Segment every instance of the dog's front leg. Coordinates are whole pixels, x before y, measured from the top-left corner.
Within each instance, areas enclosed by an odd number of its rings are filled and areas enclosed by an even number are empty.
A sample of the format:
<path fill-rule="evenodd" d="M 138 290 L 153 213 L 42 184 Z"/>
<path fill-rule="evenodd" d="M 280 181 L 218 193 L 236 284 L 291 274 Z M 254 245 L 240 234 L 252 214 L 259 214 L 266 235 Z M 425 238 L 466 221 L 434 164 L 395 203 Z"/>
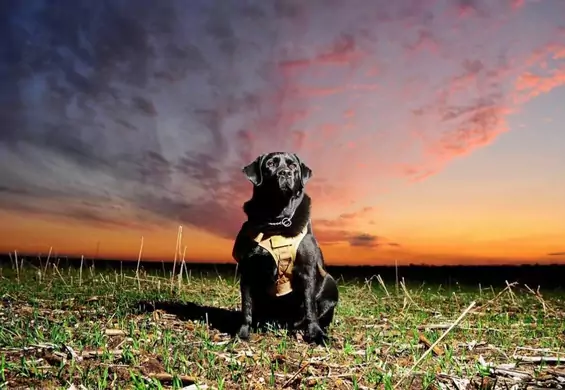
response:
<path fill-rule="evenodd" d="M 314 266 L 310 266 L 306 268 L 303 282 L 305 319 L 308 327 L 308 338 L 313 341 L 319 344 L 326 341 L 327 337 L 319 325 L 316 307 L 316 271 Z"/>
<path fill-rule="evenodd" d="M 247 339 L 249 338 L 251 323 L 252 325 L 252 299 L 251 288 L 250 284 L 242 279 L 240 286 L 241 297 L 242 322 L 239 329 L 238 334 L 239 338 L 243 339 Z"/>

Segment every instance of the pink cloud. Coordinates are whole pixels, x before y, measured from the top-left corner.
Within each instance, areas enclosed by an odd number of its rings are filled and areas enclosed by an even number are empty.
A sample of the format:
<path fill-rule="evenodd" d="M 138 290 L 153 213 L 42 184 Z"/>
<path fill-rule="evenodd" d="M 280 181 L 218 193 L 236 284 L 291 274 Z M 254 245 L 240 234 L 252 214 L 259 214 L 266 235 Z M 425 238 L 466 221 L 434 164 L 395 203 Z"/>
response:
<path fill-rule="evenodd" d="M 418 31 L 418 35 L 416 40 L 414 43 L 405 45 L 409 52 L 413 52 L 428 51 L 435 54 L 438 54 L 441 48 L 440 42 L 436 39 L 433 33 L 428 30 L 422 29 Z"/>
<path fill-rule="evenodd" d="M 354 62 L 359 60 L 365 55 L 356 48 L 355 38 L 353 36 L 344 34 L 337 37 L 329 50 L 325 50 L 318 54 L 308 58 L 303 58 L 288 60 L 283 60 L 278 63 L 279 68 L 285 71 L 301 70 L 305 68 L 320 66 L 339 66 L 350 65 Z"/>
<path fill-rule="evenodd" d="M 473 15 L 477 12 L 477 5 L 475 0 L 457 0 L 457 6 L 458 16 L 461 17 L 465 17 Z"/>
<path fill-rule="evenodd" d="M 518 77 L 516 84 L 516 88 L 518 92 L 524 93 L 528 100 L 542 94 L 550 91 L 565 84 L 565 66 L 564 68 L 551 71 L 549 75 L 545 76 L 538 75 L 531 72 L 526 72 Z"/>
<path fill-rule="evenodd" d="M 511 0 L 511 5 L 513 9 L 517 9 L 522 8 L 525 4 L 525 0 Z"/>
<path fill-rule="evenodd" d="M 292 93 L 298 96 L 309 97 L 321 97 L 334 95 L 343 91 L 343 88 L 339 87 L 333 87 L 335 88 L 329 87 L 325 88 L 319 87 L 320 88 L 313 87 L 297 86 L 292 87 Z"/>
<path fill-rule="evenodd" d="M 466 155 L 475 149 L 489 144 L 500 134 L 508 130 L 504 117 L 508 111 L 505 106 L 488 106 L 484 107 L 478 106 L 472 108 L 467 118 L 463 124 L 454 131 L 448 133 L 441 137 L 437 151 L 439 154 L 443 154 L 446 158 L 450 159 L 456 156 Z"/>
<path fill-rule="evenodd" d="M 306 34 L 295 38 L 301 46 L 285 45 L 284 56 L 275 61 L 279 87 L 261 98 L 270 110 L 261 110 L 254 141 L 260 150 L 292 148 L 308 159 L 316 168 L 311 191 L 322 198 L 325 205 L 347 202 L 375 193 L 375 188 L 384 188 L 383 181 L 400 176 L 411 181 L 424 180 L 442 170 L 451 160 L 469 155 L 474 151 L 495 141 L 499 135 L 509 130 L 505 119 L 519 107 L 516 96 L 525 93 L 524 83 L 514 86 L 514 79 L 526 71 L 537 74 L 528 68 L 549 59 L 560 60 L 564 54 L 556 38 L 534 40 L 523 45 L 513 46 L 513 35 L 509 35 L 496 15 L 497 10 L 524 7 L 521 2 L 488 3 L 481 1 L 463 0 L 434 14 L 434 18 L 419 26 L 409 45 L 401 46 L 406 39 L 400 27 L 417 19 L 418 10 L 405 21 L 381 29 L 377 26 L 363 26 L 363 33 L 354 29 L 338 28 L 333 36 L 324 35 L 323 43 L 311 44 Z M 543 93 L 559 85 L 561 79 L 554 77 L 550 80 L 535 79 L 535 88 Z M 453 23 L 452 12 L 455 8 L 464 16 L 477 15 L 459 20 L 453 28 L 454 37 L 441 33 Z M 508 41 L 485 41 L 493 30 L 508 35 Z M 392 50 L 388 42 L 398 36 L 398 49 Z M 546 42 L 554 42 L 551 52 Z M 396 11 L 392 5 L 389 10 L 392 16 Z M 477 31 L 476 35 L 469 36 L 469 31 Z"/>

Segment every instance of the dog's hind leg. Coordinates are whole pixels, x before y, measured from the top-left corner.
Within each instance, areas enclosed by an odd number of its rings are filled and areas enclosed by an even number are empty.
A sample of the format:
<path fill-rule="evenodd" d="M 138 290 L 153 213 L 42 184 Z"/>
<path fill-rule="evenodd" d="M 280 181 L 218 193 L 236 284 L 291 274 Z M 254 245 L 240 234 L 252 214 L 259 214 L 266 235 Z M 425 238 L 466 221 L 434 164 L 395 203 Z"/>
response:
<path fill-rule="evenodd" d="M 319 321 L 320 326 L 326 333 L 333 319 L 334 315 L 335 308 L 335 304 L 328 306 L 322 313 L 321 313 L 318 321 Z"/>

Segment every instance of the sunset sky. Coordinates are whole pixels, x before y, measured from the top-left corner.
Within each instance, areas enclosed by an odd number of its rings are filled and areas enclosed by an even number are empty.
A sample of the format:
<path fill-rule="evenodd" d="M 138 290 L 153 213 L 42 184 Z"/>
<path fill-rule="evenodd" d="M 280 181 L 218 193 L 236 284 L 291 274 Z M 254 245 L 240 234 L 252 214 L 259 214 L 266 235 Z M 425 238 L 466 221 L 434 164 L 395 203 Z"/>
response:
<path fill-rule="evenodd" d="M 242 1 L 209 0 L 1 1 L 0 7 L 0 252 L 48 253 L 119 258 L 136 258 L 143 235 L 143 259 L 173 259 L 178 226 L 183 225 L 183 246 L 190 261 L 231 261 L 232 242 L 245 217 L 241 204 L 250 197 L 252 186 L 240 170 L 262 152 L 295 151 L 314 172 L 306 188 L 313 201 L 313 227 L 328 264 L 389 264 L 394 263 L 455 264 L 545 263 L 565 261 L 565 0 L 332 0 Z"/>

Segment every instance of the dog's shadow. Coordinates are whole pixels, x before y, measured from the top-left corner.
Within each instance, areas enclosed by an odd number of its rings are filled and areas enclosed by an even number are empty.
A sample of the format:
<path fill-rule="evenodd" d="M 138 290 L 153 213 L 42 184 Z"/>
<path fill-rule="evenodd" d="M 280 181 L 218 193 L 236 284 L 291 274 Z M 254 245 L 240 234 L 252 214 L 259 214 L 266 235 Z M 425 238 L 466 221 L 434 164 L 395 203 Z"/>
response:
<path fill-rule="evenodd" d="M 241 312 L 238 310 L 233 310 L 209 306 L 201 305 L 191 302 L 167 301 L 149 301 L 145 300 L 137 302 L 136 307 L 140 312 L 145 312 L 150 313 L 156 310 L 160 310 L 166 313 L 174 315 L 179 319 L 183 321 L 201 321 L 207 323 L 210 327 L 215 329 L 222 333 L 226 333 L 235 336 L 241 323 Z"/>
<path fill-rule="evenodd" d="M 192 302 L 142 300 L 136 303 L 135 307 L 138 311 L 148 313 L 158 310 L 174 315 L 179 319 L 183 321 L 200 321 L 205 323 L 211 328 L 215 329 L 221 333 L 226 333 L 233 337 L 236 335 L 242 322 L 242 318 L 241 311 L 203 305 Z M 289 321 L 281 318 L 267 317 L 269 318 L 262 318 L 258 321 L 253 323 L 253 329 L 261 331 L 267 331 L 276 328 L 287 328 L 291 327 Z"/>

